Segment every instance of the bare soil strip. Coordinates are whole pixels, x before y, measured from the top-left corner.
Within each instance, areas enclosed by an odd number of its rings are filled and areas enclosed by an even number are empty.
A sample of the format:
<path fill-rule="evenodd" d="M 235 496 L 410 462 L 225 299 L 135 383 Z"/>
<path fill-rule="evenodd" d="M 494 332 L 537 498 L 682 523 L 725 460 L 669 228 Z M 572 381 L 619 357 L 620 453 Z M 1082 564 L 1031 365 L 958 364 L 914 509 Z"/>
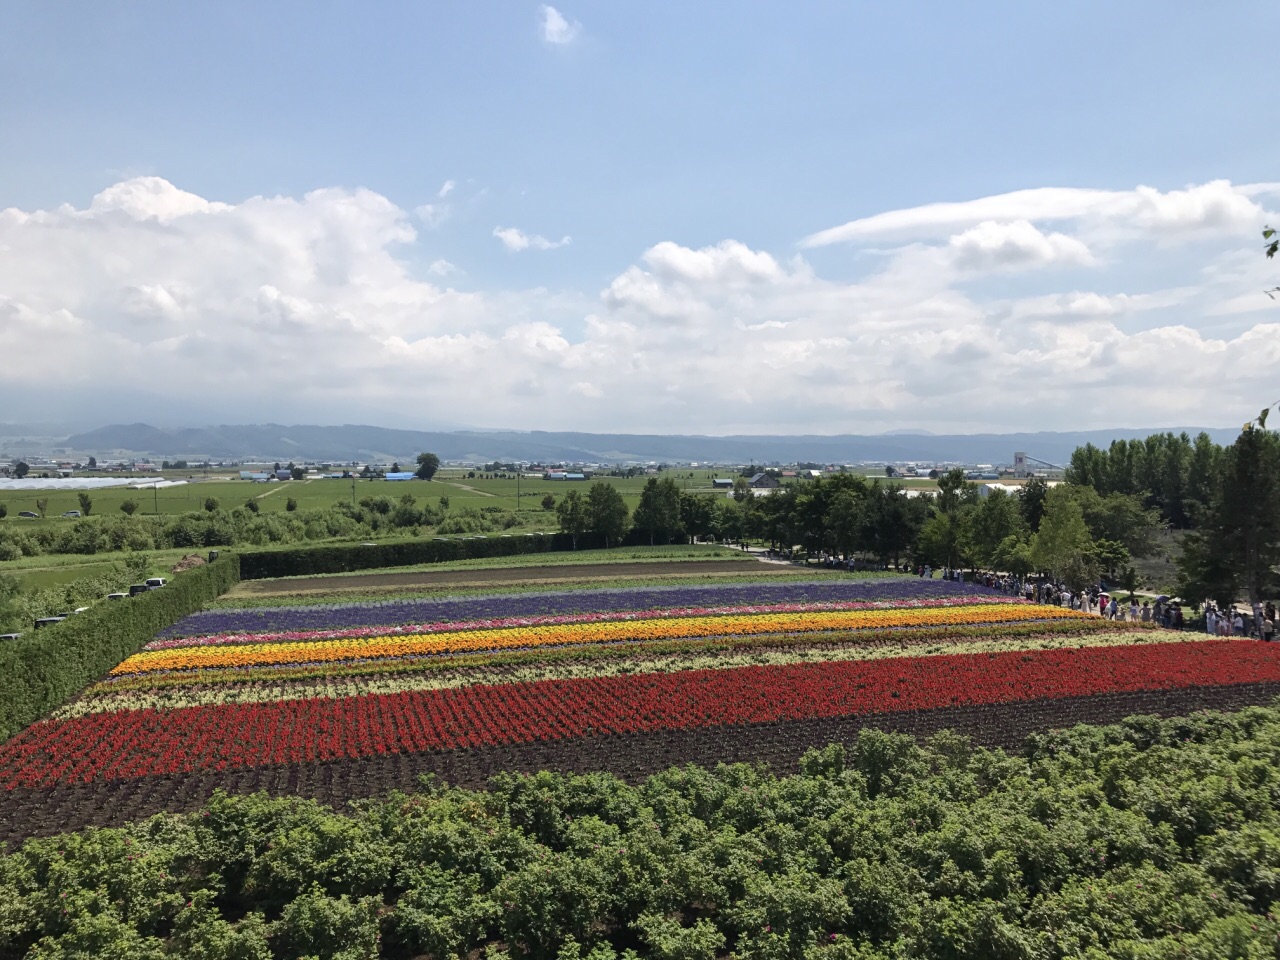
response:
<path fill-rule="evenodd" d="M 483 569 L 428 570 L 398 573 L 362 574 L 270 580 L 242 581 L 225 596 L 265 596 L 354 591 L 426 588 L 437 586 L 480 586 L 497 583 L 547 583 L 645 577 L 728 575 L 766 576 L 781 573 L 794 573 L 797 568 L 750 561 L 708 561 L 692 560 L 597 564 L 552 564 L 536 566 Z"/>
<path fill-rule="evenodd" d="M 728 762 L 765 763 L 779 774 L 794 773 L 805 750 L 831 743 L 853 744 L 863 727 L 923 737 L 947 728 L 972 737 L 975 744 L 1017 749 L 1028 734 L 1082 723 L 1107 724 L 1135 714 L 1175 716 L 1206 709 L 1229 710 L 1269 703 L 1280 694 L 1280 682 L 1100 695 L 1087 697 L 801 721 L 582 738 L 474 749 L 467 749 L 124 780 L 61 787 L 0 792 L 0 848 L 12 848 L 25 839 L 95 826 L 117 826 L 160 811 L 185 812 L 200 808 L 218 787 L 239 795 L 264 790 L 275 795 L 302 795 L 339 807 L 349 800 L 379 795 L 393 789 L 414 790 L 420 776 L 433 775 L 450 784 L 481 789 L 492 775 L 502 771 L 532 773 L 543 769 L 571 773 L 610 771 L 631 782 L 677 765 Z"/>

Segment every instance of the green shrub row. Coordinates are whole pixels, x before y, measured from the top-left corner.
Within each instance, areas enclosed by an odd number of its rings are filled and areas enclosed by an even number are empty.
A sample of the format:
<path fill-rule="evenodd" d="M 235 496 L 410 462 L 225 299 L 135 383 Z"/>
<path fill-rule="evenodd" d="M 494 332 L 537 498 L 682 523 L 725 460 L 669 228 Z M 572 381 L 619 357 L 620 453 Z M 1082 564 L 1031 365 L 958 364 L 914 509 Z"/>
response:
<path fill-rule="evenodd" d="M 676 768 L 632 786 L 606 774 L 497 776 L 486 792 L 436 788 L 364 802 L 341 813 L 300 798 L 218 796 L 194 816 L 162 815 L 134 826 L 33 840 L 0 861 L 0 959 L 98 957 L 270 960 L 452 957 L 494 960 L 1016 960 L 1258 960 L 1278 956 L 1280 895 L 1280 711 L 1257 709 L 1163 720 L 1141 716 L 1112 727 L 1084 727 L 1033 737 L 1019 755 L 974 748 L 947 732 L 922 745 L 906 736 L 865 731 L 853 742 L 808 753 L 795 776 L 778 777 L 748 765 Z"/>
<path fill-rule="evenodd" d="M 240 576 L 245 580 L 349 572 L 370 569 L 469 559 L 490 558 L 573 549 L 571 538 L 563 534 L 529 534 L 519 535 L 448 539 L 440 538 L 384 543 L 352 544 L 241 552 Z"/>
<path fill-rule="evenodd" d="M 239 578 L 238 557 L 225 556 L 213 562 L 176 575 L 164 588 L 116 602 L 101 601 L 86 611 L 60 623 L 37 631 L 29 629 L 19 639 L 0 643 L 0 743 L 43 716 L 140 649 L 158 631 L 199 608 L 231 587 Z"/>

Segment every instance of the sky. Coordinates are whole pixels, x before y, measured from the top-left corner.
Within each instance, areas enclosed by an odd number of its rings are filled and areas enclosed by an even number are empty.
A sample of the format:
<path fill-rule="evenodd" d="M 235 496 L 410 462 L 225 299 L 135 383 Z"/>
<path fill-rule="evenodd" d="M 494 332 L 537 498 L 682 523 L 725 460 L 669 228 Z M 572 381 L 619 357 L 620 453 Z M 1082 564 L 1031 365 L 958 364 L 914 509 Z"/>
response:
<path fill-rule="evenodd" d="M 1274 2 L 870 3 L 455 2 L 51 3 L 11 0 L 0 9 L 0 292 L 0 422 L 148 422 L 160 427 L 259 422 L 713 434 L 770 433 L 994 432 L 1241 423 L 1280 395 L 1280 266 L 1264 258 L 1261 229 L 1280 220 L 1280 134 L 1272 44 L 1280 13 Z"/>

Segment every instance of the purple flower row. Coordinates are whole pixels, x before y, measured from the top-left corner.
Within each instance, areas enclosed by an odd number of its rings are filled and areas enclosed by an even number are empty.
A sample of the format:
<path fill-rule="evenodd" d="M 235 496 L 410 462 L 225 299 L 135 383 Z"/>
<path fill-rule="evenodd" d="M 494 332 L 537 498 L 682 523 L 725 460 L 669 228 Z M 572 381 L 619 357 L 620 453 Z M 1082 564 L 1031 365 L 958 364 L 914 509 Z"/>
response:
<path fill-rule="evenodd" d="M 262 607 L 239 610 L 219 609 L 191 614 L 157 635 L 161 638 L 242 632 L 266 632 L 333 629 L 413 623 L 619 611 L 671 607 L 718 606 L 812 602 L 907 600 L 993 593 L 977 585 L 904 577 L 800 582 L 657 587 L 415 600 L 327 606 Z"/>

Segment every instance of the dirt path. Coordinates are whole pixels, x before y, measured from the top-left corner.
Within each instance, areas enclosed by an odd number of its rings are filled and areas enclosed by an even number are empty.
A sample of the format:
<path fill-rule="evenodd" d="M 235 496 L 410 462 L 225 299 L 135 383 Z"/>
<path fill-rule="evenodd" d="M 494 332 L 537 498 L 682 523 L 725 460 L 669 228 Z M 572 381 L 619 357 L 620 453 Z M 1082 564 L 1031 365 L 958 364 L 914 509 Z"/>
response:
<path fill-rule="evenodd" d="M 450 481 L 435 481 L 440 483 L 458 488 L 480 496 L 495 498 L 499 495 L 476 488 L 462 483 Z"/>
<path fill-rule="evenodd" d="M 652 576 L 691 576 L 740 574 L 755 576 L 791 572 L 795 567 L 743 561 L 694 561 L 592 564 L 562 564 L 504 568 L 345 575 L 282 580 L 243 581 L 230 592 L 231 596 L 257 596 L 361 590 L 442 586 L 467 586 L 506 582 L 534 583 L 573 580 L 610 579 Z"/>

